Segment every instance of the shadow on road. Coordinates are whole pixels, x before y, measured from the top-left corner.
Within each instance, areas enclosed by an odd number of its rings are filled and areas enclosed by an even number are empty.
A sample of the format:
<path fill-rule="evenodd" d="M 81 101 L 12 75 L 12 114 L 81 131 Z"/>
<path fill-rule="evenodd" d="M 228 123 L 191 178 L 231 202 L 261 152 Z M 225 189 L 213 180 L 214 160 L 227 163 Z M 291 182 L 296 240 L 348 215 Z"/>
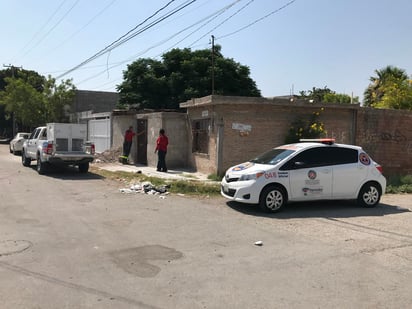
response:
<path fill-rule="evenodd" d="M 102 176 L 89 171 L 88 173 L 80 173 L 77 167 L 67 166 L 53 166 L 53 168 L 48 168 L 43 176 L 48 177 L 50 177 L 63 180 L 100 180 L 105 178 Z M 37 173 L 35 164 L 34 165 L 30 167 Z"/>
<path fill-rule="evenodd" d="M 259 205 L 246 204 L 230 201 L 226 204 L 231 208 L 242 213 L 253 216 L 264 217 L 278 219 L 307 218 L 327 218 L 331 217 L 336 218 L 364 217 L 373 216 L 383 216 L 410 212 L 409 209 L 401 207 L 395 205 L 383 204 L 382 203 L 373 208 L 366 208 L 359 206 L 353 201 L 328 201 L 306 202 L 293 203 L 286 205 L 279 213 L 266 213 L 260 210 Z"/>

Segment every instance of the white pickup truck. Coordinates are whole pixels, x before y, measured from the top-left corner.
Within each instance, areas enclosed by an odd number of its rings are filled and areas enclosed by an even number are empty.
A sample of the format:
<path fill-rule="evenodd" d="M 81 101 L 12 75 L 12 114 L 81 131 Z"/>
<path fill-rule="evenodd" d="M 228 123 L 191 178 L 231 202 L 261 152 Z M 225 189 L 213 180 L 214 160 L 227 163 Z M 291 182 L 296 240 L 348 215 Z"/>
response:
<path fill-rule="evenodd" d="M 22 149 L 22 164 L 25 166 L 30 166 L 32 160 L 37 160 L 37 173 L 44 174 L 48 166 L 59 165 L 69 165 L 78 166 L 81 173 L 87 173 L 89 168 L 89 163 L 93 161 L 95 150 L 94 144 L 87 140 L 87 124 L 61 123 L 48 123 L 46 126 L 37 128 L 33 131 L 28 139 L 24 143 Z"/>

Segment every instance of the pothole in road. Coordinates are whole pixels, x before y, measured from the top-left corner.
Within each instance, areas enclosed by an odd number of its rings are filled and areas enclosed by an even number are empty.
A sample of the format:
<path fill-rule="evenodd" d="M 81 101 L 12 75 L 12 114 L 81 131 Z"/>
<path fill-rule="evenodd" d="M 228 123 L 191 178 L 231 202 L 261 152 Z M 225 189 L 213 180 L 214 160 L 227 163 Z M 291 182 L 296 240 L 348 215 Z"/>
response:
<path fill-rule="evenodd" d="M 28 249 L 32 246 L 32 242 L 25 240 L 6 240 L 4 241 L 0 241 L 0 257 L 2 256 L 11 255 L 15 254 L 20 253 Z"/>

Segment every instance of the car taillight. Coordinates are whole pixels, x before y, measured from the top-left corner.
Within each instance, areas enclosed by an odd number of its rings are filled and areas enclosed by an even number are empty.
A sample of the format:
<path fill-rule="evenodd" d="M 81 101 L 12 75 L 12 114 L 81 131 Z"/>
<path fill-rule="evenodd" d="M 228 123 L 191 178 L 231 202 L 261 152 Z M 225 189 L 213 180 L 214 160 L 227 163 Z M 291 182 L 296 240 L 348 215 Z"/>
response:
<path fill-rule="evenodd" d="M 95 145 L 93 144 L 91 144 L 91 154 L 94 155 L 95 153 Z"/>
<path fill-rule="evenodd" d="M 375 166 L 378 171 L 382 174 L 383 174 L 383 169 L 381 165 L 377 164 L 375 165 L 377 166 Z"/>
<path fill-rule="evenodd" d="M 42 148 L 43 152 L 43 153 L 51 155 L 53 152 L 53 144 L 51 143 L 46 143 L 48 142 L 44 143 Z"/>

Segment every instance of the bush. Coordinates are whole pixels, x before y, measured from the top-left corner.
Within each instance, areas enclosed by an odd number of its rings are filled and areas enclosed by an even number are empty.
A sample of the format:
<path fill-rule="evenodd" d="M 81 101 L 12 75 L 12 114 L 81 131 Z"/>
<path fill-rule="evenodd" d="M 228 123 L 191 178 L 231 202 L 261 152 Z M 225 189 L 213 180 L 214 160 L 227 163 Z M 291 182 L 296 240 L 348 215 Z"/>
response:
<path fill-rule="evenodd" d="M 392 194 L 401 193 L 412 193 L 412 175 L 406 175 L 402 176 L 398 175 L 396 175 L 388 177 L 388 184 L 386 189 L 386 193 L 394 193 Z"/>

